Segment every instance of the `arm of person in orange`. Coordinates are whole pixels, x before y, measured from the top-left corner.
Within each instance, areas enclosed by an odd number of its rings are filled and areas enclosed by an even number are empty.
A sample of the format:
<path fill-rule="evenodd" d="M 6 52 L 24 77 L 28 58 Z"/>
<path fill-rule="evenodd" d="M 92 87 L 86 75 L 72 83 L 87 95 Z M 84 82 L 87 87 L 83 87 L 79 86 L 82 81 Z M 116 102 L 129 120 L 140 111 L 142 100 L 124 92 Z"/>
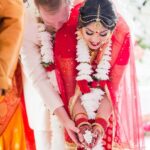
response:
<path fill-rule="evenodd" d="M 10 88 L 12 84 L 12 79 L 16 66 L 18 59 L 19 51 L 21 43 L 23 31 L 23 16 L 24 12 L 23 5 L 23 1 L 21 0 L 1 0 L 0 3 L 0 91 L 2 91 L 2 89 L 6 90 Z"/>

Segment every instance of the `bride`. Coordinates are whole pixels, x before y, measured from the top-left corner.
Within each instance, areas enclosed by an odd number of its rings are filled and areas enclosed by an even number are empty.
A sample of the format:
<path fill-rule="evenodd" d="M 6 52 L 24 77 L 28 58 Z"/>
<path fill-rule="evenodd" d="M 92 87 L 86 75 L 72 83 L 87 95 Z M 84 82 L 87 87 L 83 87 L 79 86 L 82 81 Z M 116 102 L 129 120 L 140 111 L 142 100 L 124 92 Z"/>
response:
<path fill-rule="evenodd" d="M 53 47 L 54 57 L 53 62 L 46 65 L 46 70 L 53 70 L 48 72 L 50 79 L 56 72 L 56 89 L 58 92 L 58 88 L 66 110 L 80 131 L 77 135 L 78 139 L 82 145 L 82 147 L 78 147 L 71 139 L 65 131 L 65 141 L 66 149 L 73 150 L 77 149 L 110 150 L 114 149 L 139 150 L 144 150 L 142 141 L 143 137 L 142 130 L 139 105 L 139 99 L 137 89 L 133 53 L 132 40 L 128 26 L 121 16 L 117 13 L 111 0 L 86 0 L 85 3 L 77 5 L 71 12 L 69 21 L 63 25 L 63 27 L 56 33 Z M 53 131 L 52 147 L 54 146 L 53 150 L 60 149 L 60 148 L 55 148 L 62 143 L 64 144 L 63 138 L 61 133 L 60 128 L 52 114 L 51 126 Z M 46 60 L 51 56 L 45 55 Z M 50 83 L 54 83 L 53 78 Z M 49 39 L 48 39 L 47 43 L 49 43 Z"/>

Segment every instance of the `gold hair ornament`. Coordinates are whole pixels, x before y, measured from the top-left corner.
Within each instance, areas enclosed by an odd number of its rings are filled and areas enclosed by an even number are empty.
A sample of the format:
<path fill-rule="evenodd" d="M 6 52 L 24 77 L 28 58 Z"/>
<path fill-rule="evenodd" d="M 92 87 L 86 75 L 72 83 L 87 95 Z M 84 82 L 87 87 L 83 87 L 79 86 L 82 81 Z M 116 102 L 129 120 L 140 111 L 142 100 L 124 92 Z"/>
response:
<path fill-rule="evenodd" d="M 83 17 L 82 18 L 80 14 L 80 18 L 79 18 L 81 22 L 86 23 L 88 23 L 95 22 L 96 20 L 97 26 L 98 27 L 102 26 L 101 25 L 101 21 L 106 27 L 110 28 L 113 27 L 115 23 L 113 23 L 111 19 L 110 19 L 106 17 L 101 15 L 101 8 L 99 4 L 98 8 L 97 13 L 96 15 L 88 15 Z M 112 22 L 111 24 L 109 25 L 104 22 L 102 18 L 107 19 L 107 20 Z M 90 17 L 95 17 L 95 18 L 87 21 L 83 20 Z"/>

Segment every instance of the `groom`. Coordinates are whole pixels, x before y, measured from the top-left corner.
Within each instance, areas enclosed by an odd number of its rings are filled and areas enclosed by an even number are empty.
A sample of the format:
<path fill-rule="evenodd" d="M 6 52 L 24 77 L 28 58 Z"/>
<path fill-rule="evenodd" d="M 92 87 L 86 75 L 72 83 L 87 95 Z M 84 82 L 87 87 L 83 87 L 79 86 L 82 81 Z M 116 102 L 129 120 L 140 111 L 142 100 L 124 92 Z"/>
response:
<path fill-rule="evenodd" d="M 39 52 L 39 48 L 37 42 L 37 34 L 38 30 L 36 24 L 35 16 L 34 16 L 29 12 L 33 10 L 29 8 L 27 11 L 27 16 L 26 27 L 24 36 L 24 40 L 23 47 L 21 50 L 21 58 L 23 74 L 24 84 L 24 93 L 27 112 L 30 127 L 34 130 L 35 141 L 37 150 L 41 150 L 42 149 L 47 150 L 51 149 L 51 137 L 49 111 L 57 116 L 64 127 L 67 131 L 72 140 L 77 144 L 75 145 L 82 146 L 75 135 L 80 131 L 75 126 L 74 122 L 70 118 L 64 108 L 64 105 L 59 95 L 54 91 L 53 87 L 49 84 L 47 79 L 45 70 L 41 64 L 41 57 Z M 46 26 L 46 30 L 51 33 L 55 32 L 60 31 L 62 26 L 67 22 L 69 18 L 70 4 L 69 0 L 35 0 L 36 7 L 38 8 L 41 18 Z M 74 3 L 78 3 L 77 1 Z"/>

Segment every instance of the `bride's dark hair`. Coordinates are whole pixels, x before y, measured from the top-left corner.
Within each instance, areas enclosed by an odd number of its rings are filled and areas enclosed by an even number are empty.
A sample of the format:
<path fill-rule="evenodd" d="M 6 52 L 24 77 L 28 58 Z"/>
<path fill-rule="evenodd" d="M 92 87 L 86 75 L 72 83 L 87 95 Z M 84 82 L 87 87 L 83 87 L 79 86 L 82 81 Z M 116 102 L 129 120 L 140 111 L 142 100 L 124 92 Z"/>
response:
<path fill-rule="evenodd" d="M 81 28 L 87 25 L 92 22 L 95 22 L 98 18 L 102 25 L 108 29 L 113 30 L 115 28 L 117 21 L 117 14 L 113 4 L 112 1 L 108 0 L 86 0 L 83 7 L 80 8 L 79 16 L 79 20 L 78 27 Z"/>

